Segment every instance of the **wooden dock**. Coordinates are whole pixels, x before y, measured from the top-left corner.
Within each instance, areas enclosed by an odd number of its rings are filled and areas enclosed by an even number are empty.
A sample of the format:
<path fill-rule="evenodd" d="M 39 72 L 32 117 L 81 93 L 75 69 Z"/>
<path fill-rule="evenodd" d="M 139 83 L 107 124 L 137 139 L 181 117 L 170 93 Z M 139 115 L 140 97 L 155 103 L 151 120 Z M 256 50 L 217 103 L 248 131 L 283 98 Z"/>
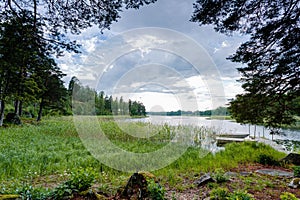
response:
<path fill-rule="evenodd" d="M 234 134 L 230 134 L 224 133 L 226 134 L 219 134 L 216 136 L 220 137 L 224 138 L 222 137 L 227 138 L 242 138 L 242 139 L 247 137 L 251 134 L 245 133 L 246 134 L 242 133 Z"/>
<path fill-rule="evenodd" d="M 235 142 L 242 142 L 246 141 L 245 138 L 239 138 L 223 137 L 216 137 L 217 142 L 217 146 L 223 146 L 228 143 Z"/>

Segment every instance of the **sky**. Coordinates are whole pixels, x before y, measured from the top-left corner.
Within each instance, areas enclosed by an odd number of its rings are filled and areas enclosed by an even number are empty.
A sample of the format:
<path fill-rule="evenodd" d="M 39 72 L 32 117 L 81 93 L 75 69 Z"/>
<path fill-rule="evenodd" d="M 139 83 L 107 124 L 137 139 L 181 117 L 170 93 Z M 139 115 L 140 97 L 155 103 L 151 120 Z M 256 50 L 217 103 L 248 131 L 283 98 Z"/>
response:
<path fill-rule="evenodd" d="M 95 27 L 85 30 L 79 36 L 69 36 L 82 44 L 82 54 L 68 53 L 58 61 L 63 72 L 68 75 L 65 79 L 67 83 L 72 76 L 76 76 L 84 85 L 88 85 L 98 91 L 103 91 L 107 94 L 115 97 L 140 101 L 145 105 L 147 111 L 166 111 L 187 110 L 191 111 L 213 109 L 227 104 L 229 99 L 234 98 L 236 94 L 244 92 L 238 80 L 240 76 L 236 69 L 240 64 L 230 62 L 225 58 L 234 53 L 237 48 L 242 42 L 246 41 L 246 37 L 237 35 L 229 36 L 215 32 L 212 26 L 200 26 L 196 23 L 189 21 L 193 12 L 193 0 L 159 0 L 155 3 L 145 6 L 137 10 L 124 10 L 121 14 L 121 18 L 111 26 L 111 30 L 106 30 L 102 33 Z"/>

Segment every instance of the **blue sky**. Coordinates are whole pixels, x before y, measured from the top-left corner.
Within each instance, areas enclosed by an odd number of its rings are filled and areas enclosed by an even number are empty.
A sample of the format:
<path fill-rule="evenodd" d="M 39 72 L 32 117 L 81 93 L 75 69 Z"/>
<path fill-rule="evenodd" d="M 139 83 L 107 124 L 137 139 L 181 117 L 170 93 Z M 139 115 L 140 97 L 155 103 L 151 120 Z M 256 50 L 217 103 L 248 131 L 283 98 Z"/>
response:
<path fill-rule="evenodd" d="M 215 32 L 212 27 L 208 26 L 201 27 L 189 21 L 193 11 L 193 0 L 159 0 L 155 3 L 136 10 L 126 10 L 121 13 L 121 18 L 102 34 L 98 28 L 94 27 L 83 31 L 81 35 L 70 37 L 82 44 L 82 54 L 67 54 L 58 61 L 62 70 L 68 75 L 65 80 L 69 80 L 71 76 L 77 76 L 81 82 L 115 97 L 123 96 L 123 98 L 141 101 L 145 104 L 147 111 L 194 110 L 202 110 L 209 109 L 224 105 L 229 99 L 242 92 L 240 85 L 236 80 L 240 79 L 236 68 L 241 65 L 225 60 L 247 37 L 236 35 L 230 37 Z"/>

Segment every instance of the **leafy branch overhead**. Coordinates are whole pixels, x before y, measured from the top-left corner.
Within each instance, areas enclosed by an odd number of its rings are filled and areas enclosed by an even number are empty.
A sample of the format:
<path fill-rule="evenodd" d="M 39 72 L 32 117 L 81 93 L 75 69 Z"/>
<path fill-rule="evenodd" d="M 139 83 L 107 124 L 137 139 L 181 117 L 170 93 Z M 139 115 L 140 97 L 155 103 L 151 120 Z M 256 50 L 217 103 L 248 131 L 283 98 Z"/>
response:
<path fill-rule="evenodd" d="M 237 49 L 235 54 L 228 57 L 229 60 L 245 64 L 238 68 L 242 76 L 240 80 L 245 91 L 253 96 L 258 95 L 262 95 L 268 97 L 269 101 L 274 101 L 278 102 L 280 106 L 275 105 L 274 109 L 282 113 L 292 112 L 286 104 L 295 100 L 300 94 L 300 42 L 300 0 L 267 0 L 263 1 L 249 0 L 234 1 L 228 0 L 206 0 L 208 1 L 197 0 L 194 6 L 194 12 L 192 16 L 191 21 L 199 23 L 201 25 L 213 25 L 216 31 L 230 35 L 236 32 L 250 36 L 249 40 L 244 43 Z M 265 103 L 270 104 L 270 102 L 264 101 Z M 254 106 L 254 104 L 249 104 L 248 109 L 250 105 Z"/>
<path fill-rule="evenodd" d="M 52 47 L 57 49 L 57 55 L 62 55 L 63 51 L 65 50 L 78 52 L 78 46 L 75 41 L 68 41 L 64 33 L 70 32 L 74 34 L 78 34 L 83 30 L 94 25 L 98 26 L 101 30 L 108 29 L 112 23 L 117 21 L 120 17 L 119 13 L 125 8 L 126 9 L 132 8 L 137 9 L 142 6 L 155 2 L 157 0 L 70 0 L 66 1 L 42 0 L 34 0 L 30 1 L 24 0 L 5 0 L 0 2 L 0 18 L 5 21 L 8 16 L 19 16 L 26 12 L 32 13 L 35 24 L 40 23 L 42 24 L 47 35 L 44 35 L 44 39 L 53 45 Z"/>

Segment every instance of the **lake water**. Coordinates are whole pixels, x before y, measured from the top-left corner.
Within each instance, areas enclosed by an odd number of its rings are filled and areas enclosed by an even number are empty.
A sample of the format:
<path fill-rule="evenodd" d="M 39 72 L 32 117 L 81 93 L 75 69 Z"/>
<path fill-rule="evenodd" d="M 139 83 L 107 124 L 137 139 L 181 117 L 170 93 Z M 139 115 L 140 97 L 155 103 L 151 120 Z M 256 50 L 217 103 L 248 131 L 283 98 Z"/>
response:
<path fill-rule="evenodd" d="M 232 134 L 249 133 L 250 128 L 250 135 L 254 137 L 254 131 L 256 128 L 256 137 L 264 137 L 268 139 L 272 139 L 272 135 L 270 135 L 270 130 L 261 126 L 257 126 L 249 125 L 242 125 L 238 123 L 232 121 L 226 120 L 217 120 L 213 119 L 211 120 L 205 117 L 181 116 L 150 116 L 146 118 L 136 119 L 131 120 L 134 121 L 149 122 L 153 124 L 164 124 L 166 123 L 170 125 L 185 125 L 200 126 L 204 126 L 209 127 L 214 129 L 216 133 L 228 133 Z M 296 130 L 282 129 L 280 135 L 274 135 L 273 140 L 288 140 L 300 142 L 300 130 Z"/>

